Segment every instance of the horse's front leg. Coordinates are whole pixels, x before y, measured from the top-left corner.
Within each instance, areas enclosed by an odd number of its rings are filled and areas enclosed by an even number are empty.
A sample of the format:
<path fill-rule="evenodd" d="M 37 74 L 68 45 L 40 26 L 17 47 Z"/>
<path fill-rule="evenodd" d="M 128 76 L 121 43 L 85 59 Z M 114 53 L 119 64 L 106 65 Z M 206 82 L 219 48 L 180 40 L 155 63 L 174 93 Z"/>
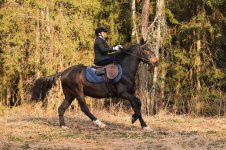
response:
<path fill-rule="evenodd" d="M 130 102 L 135 113 L 133 114 L 132 119 L 132 123 L 133 123 L 138 119 L 139 119 L 141 127 L 146 130 L 150 130 L 150 129 L 145 122 L 141 114 L 141 103 L 140 99 L 139 99 L 135 96 L 129 93 L 123 93 L 122 98 L 123 98 L 130 101 Z"/>

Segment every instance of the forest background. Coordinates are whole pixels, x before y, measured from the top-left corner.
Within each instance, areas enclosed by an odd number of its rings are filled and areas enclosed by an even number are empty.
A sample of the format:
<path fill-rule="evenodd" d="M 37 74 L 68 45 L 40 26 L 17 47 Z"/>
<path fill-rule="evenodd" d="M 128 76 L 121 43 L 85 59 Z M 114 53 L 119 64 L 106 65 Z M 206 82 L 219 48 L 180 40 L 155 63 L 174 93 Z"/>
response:
<path fill-rule="evenodd" d="M 141 22 L 143 1 L 139 0 L 38 0 L 0 0 L 0 107 L 14 107 L 28 102 L 30 97 L 30 92 L 32 85 L 37 78 L 54 74 L 76 64 L 92 65 L 94 56 L 93 49 L 94 37 L 95 39 L 94 31 L 97 26 L 106 26 L 110 31 L 108 42 L 110 46 L 121 44 L 127 47 L 132 44 L 137 44 L 136 37 L 141 38 Z M 177 114 L 186 113 L 209 116 L 216 115 L 224 115 L 225 111 L 226 95 L 226 6 L 226 0 L 165 0 L 165 7 L 164 9 L 167 33 L 162 46 L 159 50 L 159 61 L 157 83 L 153 82 L 153 66 L 148 66 L 147 73 L 140 71 L 137 76 L 137 94 L 141 98 L 143 105 L 143 110 L 146 114 L 157 113 L 162 110 L 166 110 Z M 89 107 L 109 107 L 109 105 L 116 105 L 121 104 L 118 100 L 110 99 L 104 102 L 96 102 L 92 98 L 88 98 Z M 156 0 L 149 1 L 149 25 L 154 21 L 156 14 Z M 49 93 L 56 96 L 49 98 L 50 102 L 54 100 L 58 102 L 50 107 L 54 109 L 63 100 L 61 92 L 59 87 L 55 92 Z M 133 37 L 134 23 L 131 6 L 134 1 L 136 5 L 135 13 L 136 35 L 137 36 Z M 147 87 L 145 93 L 142 88 L 144 83 L 140 77 L 146 76 L 145 87 Z M 153 83 L 155 86 L 156 94 L 152 98 Z M 154 103 L 154 108 L 149 105 Z"/>

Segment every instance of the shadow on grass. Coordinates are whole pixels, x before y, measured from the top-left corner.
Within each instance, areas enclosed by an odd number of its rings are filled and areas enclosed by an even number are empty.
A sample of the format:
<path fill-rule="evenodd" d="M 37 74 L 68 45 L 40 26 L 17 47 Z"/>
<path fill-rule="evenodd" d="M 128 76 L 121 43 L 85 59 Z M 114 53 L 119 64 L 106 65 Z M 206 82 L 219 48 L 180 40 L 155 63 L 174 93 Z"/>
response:
<path fill-rule="evenodd" d="M 23 121 L 30 122 L 35 124 L 44 125 L 52 126 L 56 127 L 59 126 L 58 119 L 56 118 L 51 118 L 47 117 L 49 118 L 45 117 L 28 117 L 30 118 L 25 118 L 21 120 Z"/>
<path fill-rule="evenodd" d="M 114 123 L 107 121 L 102 121 L 107 125 L 105 129 L 102 129 L 93 124 L 93 122 L 88 119 L 84 118 L 74 117 L 65 117 L 65 121 L 67 126 L 71 129 L 78 129 L 83 130 L 87 129 L 96 130 L 111 130 L 109 131 L 118 130 L 123 130 L 142 129 L 137 127 L 133 125 L 132 124 L 128 126 L 128 125 L 123 124 L 119 123 Z M 59 124 L 59 119 L 56 117 L 30 117 L 28 118 L 24 118 L 20 120 L 23 121 L 30 122 L 32 123 L 41 125 L 45 125 L 55 127 L 60 127 Z M 18 119 L 16 120 L 9 120 L 12 122 L 17 122 L 18 120 Z"/>

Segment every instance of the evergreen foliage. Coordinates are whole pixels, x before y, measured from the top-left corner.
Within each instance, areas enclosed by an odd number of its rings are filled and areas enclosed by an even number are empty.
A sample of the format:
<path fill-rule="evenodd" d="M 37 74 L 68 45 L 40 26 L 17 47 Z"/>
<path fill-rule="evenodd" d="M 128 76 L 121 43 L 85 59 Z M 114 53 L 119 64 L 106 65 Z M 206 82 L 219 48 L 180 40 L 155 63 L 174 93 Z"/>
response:
<path fill-rule="evenodd" d="M 215 115 L 219 112 L 215 110 L 215 106 L 210 110 L 212 104 L 217 98 L 223 101 L 224 97 L 221 93 L 225 93 L 225 45 L 225 22 L 225 9 L 224 9 L 226 1 L 224 0 L 219 1 L 205 0 L 193 1 L 188 0 L 184 1 L 169 1 L 167 7 L 171 11 L 167 11 L 170 31 L 172 38 L 173 59 L 171 61 L 171 66 L 168 73 L 166 84 L 169 83 L 173 85 L 168 87 L 169 92 L 175 96 L 171 102 L 177 109 L 178 113 L 191 112 L 206 115 Z M 167 49 L 168 53 L 171 51 Z"/>
<path fill-rule="evenodd" d="M 131 41 L 132 24 L 131 19 L 130 2 L 126 0 L 54 0 L 50 1 L 46 0 L 41 1 L 33 0 L 1 0 L 0 3 L 0 96 L 0 105 L 14 106 L 24 103 L 29 99 L 29 91 L 34 80 L 42 76 L 50 75 L 65 69 L 70 66 L 81 63 L 90 66 L 93 62 L 93 44 L 95 36 L 94 31 L 97 26 L 105 26 L 110 30 L 109 41 L 110 47 L 119 44 L 125 44 Z M 195 1 L 191 0 L 166 0 L 166 11 L 168 34 L 164 47 L 160 52 L 160 62 L 159 71 L 161 76 L 159 78 L 159 87 L 164 83 L 164 89 L 159 88 L 159 99 L 159 103 L 164 103 L 166 108 L 170 108 L 177 113 L 193 113 L 205 115 L 214 115 L 219 114 L 218 104 L 218 100 L 225 101 L 226 80 L 226 0 L 199 0 Z M 142 6 L 142 1 L 137 1 L 137 10 L 138 26 L 140 29 L 140 17 Z M 155 15 L 155 0 L 151 1 L 150 20 L 151 22 Z M 165 94 L 164 98 L 161 98 L 161 92 Z M 220 109 L 220 115 L 224 111 Z"/>

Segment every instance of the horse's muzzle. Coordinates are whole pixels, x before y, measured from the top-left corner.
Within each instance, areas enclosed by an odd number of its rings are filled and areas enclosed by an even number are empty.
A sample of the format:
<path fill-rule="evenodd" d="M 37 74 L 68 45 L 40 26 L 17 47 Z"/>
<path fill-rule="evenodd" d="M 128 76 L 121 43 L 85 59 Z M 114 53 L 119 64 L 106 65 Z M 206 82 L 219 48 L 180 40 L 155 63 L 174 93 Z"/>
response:
<path fill-rule="evenodd" d="M 150 58 L 149 61 L 155 66 L 159 65 L 158 64 L 158 60 L 157 57 L 154 56 Z"/>

